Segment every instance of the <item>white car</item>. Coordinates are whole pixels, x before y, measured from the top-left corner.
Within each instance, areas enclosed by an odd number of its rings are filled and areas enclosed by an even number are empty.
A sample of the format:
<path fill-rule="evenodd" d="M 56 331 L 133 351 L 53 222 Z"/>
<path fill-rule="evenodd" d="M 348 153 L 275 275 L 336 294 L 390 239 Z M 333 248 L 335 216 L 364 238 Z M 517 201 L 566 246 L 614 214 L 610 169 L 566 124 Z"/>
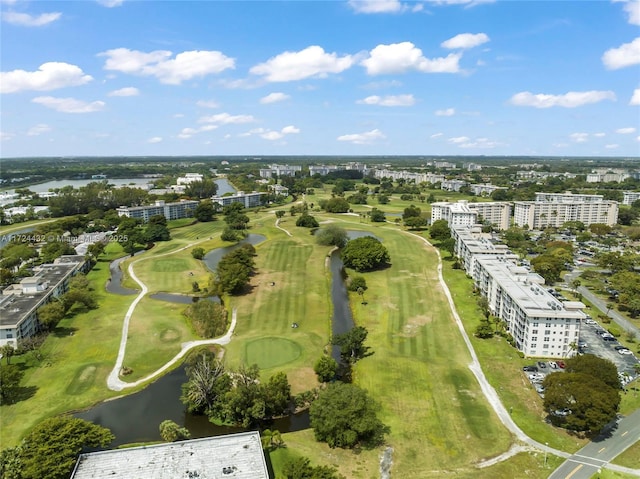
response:
<path fill-rule="evenodd" d="M 556 362 L 554 361 L 549 361 L 549 366 L 553 369 L 557 369 L 559 368 Z"/>
<path fill-rule="evenodd" d="M 621 355 L 631 355 L 634 353 L 628 349 L 621 349 L 617 352 Z"/>
<path fill-rule="evenodd" d="M 592 325 L 596 324 L 596 321 L 592 319 L 585 319 L 585 324 L 589 324 Z"/>

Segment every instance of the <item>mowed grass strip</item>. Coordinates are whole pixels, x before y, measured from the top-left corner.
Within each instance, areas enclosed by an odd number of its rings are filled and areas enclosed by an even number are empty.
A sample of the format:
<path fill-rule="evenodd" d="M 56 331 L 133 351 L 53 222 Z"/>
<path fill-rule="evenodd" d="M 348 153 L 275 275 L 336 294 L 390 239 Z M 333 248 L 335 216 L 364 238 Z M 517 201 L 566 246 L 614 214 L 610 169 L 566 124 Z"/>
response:
<path fill-rule="evenodd" d="M 262 369 L 268 369 L 286 364 L 296 360 L 301 355 L 302 351 L 300 346 L 297 342 L 287 339 L 276 337 L 266 337 L 247 342 L 245 348 L 245 356 L 247 364 L 256 364 Z"/>
<path fill-rule="evenodd" d="M 288 236 L 265 221 L 262 228 L 255 228 L 252 232 L 266 235 L 270 240 L 258 245 L 256 258 L 257 274 L 251 279 L 252 293 L 229 298 L 230 308 L 238 307 L 238 323 L 233 341 L 228 345 L 226 359 L 233 367 L 253 360 L 245 347 L 247 342 L 264 337 L 277 338 L 292 341 L 300 346 L 301 355 L 277 367 L 277 371 L 286 371 L 295 393 L 317 386 L 317 381 L 312 369 L 313 364 L 321 355 L 325 346 L 329 341 L 331 306 L 327 296 L 327 280 L 324 263 L 329 248 L 314 245 L 308 229 L 295 227 L 290 221 L 283 222 L 282 226 L 292 232 L 293 237 Z M 274 373 L 274 369 L 265 371 L 264 378 Z M 299 324 L 298 329 L 290 326 L 295 322 Z"/>

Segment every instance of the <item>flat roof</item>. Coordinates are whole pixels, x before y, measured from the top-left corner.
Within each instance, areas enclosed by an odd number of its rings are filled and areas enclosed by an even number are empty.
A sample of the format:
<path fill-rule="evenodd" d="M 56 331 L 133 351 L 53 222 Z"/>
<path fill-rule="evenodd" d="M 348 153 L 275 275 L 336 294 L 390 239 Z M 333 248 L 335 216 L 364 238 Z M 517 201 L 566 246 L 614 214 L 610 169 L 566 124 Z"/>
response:
<path fill-rule="evenodd" d="M 529 273 L 526 269 L 519 267 L 509 261 L 505 261 L 500 258 L 479 258 L 478 260 L 500 286 L 519 307 L 530 317 L 568 318 L 577 319 L 584 319 L 585 313 L 576 308 L 575 302 L 569 305 L 571 309 L 567 309 L 565 305 L 544 289 L 544 287 L 531 280 L 541 278 L 536 274 Z"/>
<path fill-rule="evenodd" d="M 258 431 L 242 433 L 124 449 L 118 449 L 80 455 L 71 479 L 115 479 L 119 478 L 152 479 L 207 479 L 211 478 L 256 479 L 270 479 Z"/>

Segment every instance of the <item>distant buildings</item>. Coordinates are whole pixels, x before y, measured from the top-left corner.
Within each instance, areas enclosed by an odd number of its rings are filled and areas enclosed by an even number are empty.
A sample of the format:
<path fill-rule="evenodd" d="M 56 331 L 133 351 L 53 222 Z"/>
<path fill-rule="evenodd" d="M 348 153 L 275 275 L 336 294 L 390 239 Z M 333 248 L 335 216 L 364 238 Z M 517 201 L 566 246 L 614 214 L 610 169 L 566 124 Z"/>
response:
<path fill-rule="evenodd" d="M 467 181 L 453 179 L 451 180 L 443 180 L 441 183 L 441 189 L 447 191 L 455 191 L 455 192 L 459 191 L 462 187 L 467 185 Z"/>
<path fill-rule="evenodd" d="M 71 479 L 101 479 L 124 478 L 147 479 L 170 479 L 185 478 L 196 479 L 215 478 L 252 479 L 269 479 L 269 474 L 261 443 L 260 434 L 256 431 L 161 444 L 81 454 L 71 475 Z"/>
<path fill-rule="evenodd" d="M 603 200 L 602 195 L 574 195 L 568 192 L 563 194 L 543 193 L 536 193 L 536 200 L 532 202 L 528 201 L 515 201 L 514 206 L 514 223 L 518 226 L 527 226 L 532 229 L 542 229 L 546 227 L 560 227 L 567 221 L 579 221 L 587 226 L 596 223 L 606 224 L 612 226 L 617 223 L 618 215 L 618 203 L 614 201 Z"/>
<path fill-rule="evenodd" d="M 509 188 L 496 186 L 486 183 L 484 184 L 473 184 L 469 185 L 470 190 L 474 195 L 479 196 L 490 196 L 494 191 L 501 190 L 506 190 Z"/>
<path fill-rule="evenodd" d="M 604 169 L 596 169 L 586 175 L 586 183 L 616 182 L 621 182 L 630 177 L 629 171 L 622 169 Z"/>
<path fill-rule="evenodd" d="M 274 184 L 276 185 L 268 185 L 268 189 L 278 196 L 282 196 L 287 197 L 289 194 L 289 190 L 288 188 L 278 184 Z"/>
<path fill-rule="evenodd" d="M 189 200 L 183 200 L 179 202 L 171 203 L 166 203 L 162 200 L 157 200 L 154 205 L 133 207 L 122 206 L 116 209 L 119 216 L 123 216 L 140 219 L 147 223 L 150 217 L 158 215 L 162 215 L 168 220 L 178 219 L 193 216 L 193 212 L 200 202 Z"/>
<path fill-rule="evenodd" d="M 461 200 L 455 203 L 449 202 L 436 202 L 431 204 L 432 211 L 431 222 L 442 219 L 446 220 L 451 228 L 461 226 L 469 226 L 480 223 L 488 223 L 502 230 L 510 228 L 511 218 L 511 204 L 507 202 L 469 202 L 465 200 Z"/>
<path fill-rule="evenodd" d="M 623 199 L 622 204 L 627 205 L 631 205 L 636 201 L 640 200 L 640 192 L 627 191 L 623 191 Z"/>
<path fill-rule="evenodd" d="M 178 186 L 183 185 L 189 185 L 195 182 L 202 182 L 203 180 L 203 175 L 198 173 L 186 173 L 184 177 L 178 177 L 176 182 Z"/>
<path fill-rule="evenodd" d="M 494 244 L 487 235 L 480 234 L 480 227 L 452 227 L 452 236 L 455 241 L 455 252 L 467 274 L 471 276 L 478 291 L 487 300 L 490 313 L 503 321 L 507 332 L 513 337 L 515 346 L 527 356 L 536 357 L 555 357 L 564 358 L 574 354 L 579 338 L 581 322 L 587 317 L 582 310 L 585 306 L 580 302 L 560 302 L 544 288 L 544 279 L 536 273 L 532 273 L 525 268 L 517 265 L 517 257 L 502 245 Z"/>
<path fill-rule="evenodd" d="M 242 204 L 246 208 L 258 207 L 262 205 L 262 198 L 264 194 L 259 192 L 245 193 L 239 190 L 235 195 L 223 196 L 213 196 L 211 199 L 212 202 L 220 205 L 221 206 L 225 206 L 229 205 L 233 203 L 238 203 Z"/>
<path fill-rule="evenodd" d="M 75 255 L 61 256 L 52 264 L 44 264 L 33 268 L 34 276 L 23 278 L 19 283 L 11 285 L 3 290 L 0 299 L 0 347 L 9 344 L 15 348 L 21 340 L 32 336 L 39 332 L 41 327 L 37 316 L 37 309 L 67 292 L 71 277 L 80 272 L 87 272 L 88 264 L 83 256 Z"/>
<path fill-rule="evenodd" d="M 259 174 L 261 178 L 272 178 L 275 176 L 281 177 L 284 176 L 295 176 L 296 172 L 302 172 L 302 166 L 298 165 L 285 165 L 271 164 L 268 168 L 259 170 Z"/>
<path fill-rule="evenodd" d="M 385 178 L 389 178 L 395 181 L 402 179 L 408 182 L 413 182 L 417 185 L 423 183 L 432 184 L 444 181 L 445 177 L 444 175 L 431 173 L 424 173 L 402 170 L 376 169 L 374 170 L 374 177 L 380 179 Z"/>

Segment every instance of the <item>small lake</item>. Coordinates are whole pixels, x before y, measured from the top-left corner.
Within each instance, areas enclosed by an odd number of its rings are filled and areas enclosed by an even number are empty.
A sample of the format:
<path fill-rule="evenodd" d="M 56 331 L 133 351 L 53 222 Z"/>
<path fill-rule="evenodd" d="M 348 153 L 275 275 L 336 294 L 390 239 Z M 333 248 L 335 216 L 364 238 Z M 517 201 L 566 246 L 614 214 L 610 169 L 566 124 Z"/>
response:
<path fill-rule="evenodd" d="M 0 248 L 4 247 L 4 246 L 10 242 L 12 238 L 21 235 L 28 233 L 34 230 L 36 228 L 33 226 L 29 227 L 26 227 L 22 229 L 16 230 L 9 233 L 4 233 L 0 234 Z"/>
<path fill-rule="evenodd" d="M 237 243 L 226 247 L 214 249 L 206 254 L 203 259 L 204 262 L 211 272 L 215 272 L 218 264 L 222 257 L 228 253 L 233 251 L 241 246 L 245 244 L 250 244 L 254 246 L 266 240 L 265 236 L 257 234 L 248 234 L 246 237 Z"/>
<path fill-rule="evenodd" d="M 136 442 L 161 441 L 159 426 L 161 422 L 168 419 L 173 421 L 189 430 L 193 438 L 230 434 L 248 430 L 241 427 L 217 426 L 208 421 L 206 416 L 189 414 L 180 400 L 181 385 L 188 381 L 184 365 L 164 376 L 141 391 L 133 394 L 101 403 L 88 410 L 76 413 L 74 416 L 108 428 L 114 433 L 115 439 L 108 447 L 113 447 Z M 290 432 L 309 428 L 309 420 L 308 411 L 293 416 L 275 420 L 271 427 L 282 432 Z"/>

